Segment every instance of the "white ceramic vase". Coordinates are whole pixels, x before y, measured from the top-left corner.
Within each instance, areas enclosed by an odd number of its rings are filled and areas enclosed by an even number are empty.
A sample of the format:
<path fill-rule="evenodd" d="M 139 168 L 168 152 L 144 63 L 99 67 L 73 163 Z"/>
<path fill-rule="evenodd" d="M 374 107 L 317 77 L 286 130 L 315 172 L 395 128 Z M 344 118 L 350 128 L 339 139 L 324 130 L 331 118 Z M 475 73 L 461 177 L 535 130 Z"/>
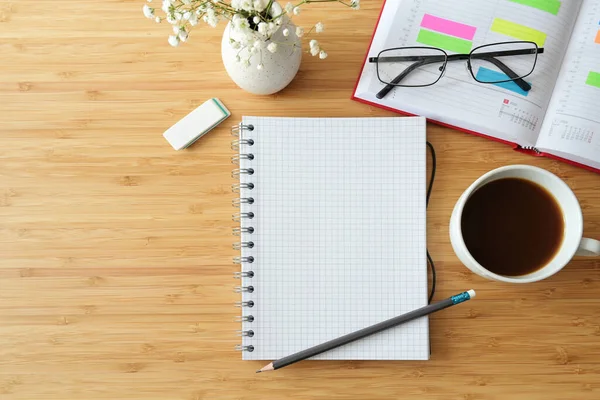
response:
<path fill-rule="evenodd" d="M 302 52 L 300 40 L 296 35 L 296 27 L 289 19 L 270 39 L 264 43 L 260 52 L 252 54 L 250 58 L 250 65 L 246 65 L 242 62 L 236 60 L 238 55 L 242 60 L 248 59 L 250 55 L 247 49 L 240 50 L 232 47 L 230 42 L 231 22 L 227 25 L 222 38 L 222 57 L 225 68 L 229 76 L 239 87 L 248 92 L 259 95 L 267 95 L 282 91 L 293 79 L 297 73 L 301 62 Z M 277 52 L 271 53 L 266 46 L 272 41 L 278 44 Z M 289 30 L 289 34 L 286 38 L 282 32 L 285 27 Z M 260 62 L 263 66 L 262 70 L 257 68 Z"/>

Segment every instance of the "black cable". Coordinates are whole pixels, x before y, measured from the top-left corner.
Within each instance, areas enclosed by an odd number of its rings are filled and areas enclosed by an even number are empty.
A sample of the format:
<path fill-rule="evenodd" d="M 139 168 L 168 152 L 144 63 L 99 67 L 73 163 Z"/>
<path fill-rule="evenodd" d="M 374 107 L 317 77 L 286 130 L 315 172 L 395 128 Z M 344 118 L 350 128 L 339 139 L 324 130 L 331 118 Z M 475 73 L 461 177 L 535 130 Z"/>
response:
<path fill-rule="evenodd" d="M 428 186 L 426 196 L 426 207 L 428 206 L 435 178 L 436 170 L 436 165 L 437 163 L 435 150 L 433 146 L 430 142 L 426 142 L 427 145 L 431 153 L 432 159 L 432 166 L 431 175 Z M 431 270 L 431 289 L 428 301 L 428 303 L 431 303 L 435 293 L 436 285 L 436 272 L 434 263 L 430 255 L 428 250 L 426 250 L 428 264 Z"/>

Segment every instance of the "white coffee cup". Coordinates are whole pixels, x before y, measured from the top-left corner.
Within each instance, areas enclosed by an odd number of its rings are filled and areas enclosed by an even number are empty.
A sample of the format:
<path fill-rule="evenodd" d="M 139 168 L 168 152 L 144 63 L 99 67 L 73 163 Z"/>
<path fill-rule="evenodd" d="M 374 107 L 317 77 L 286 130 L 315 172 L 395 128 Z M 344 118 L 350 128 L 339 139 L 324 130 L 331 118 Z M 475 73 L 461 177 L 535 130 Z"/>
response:
<path fill-rule="evenodd" d="M 482 277 L 498 281 L 514 283 L 526 283 L 539 281 L 556 273 L 566 266 L 575 255 L 584 256 L 600 256 L 600 241 L 583 237 L 583 220 L 581 208 L 576 197 L 567 184 L 555 175 L 541 168 L 525 165 L 511 165 L 492 170 L 479 178 L 462 194 L 454 208 L 450 222 L 450 238 L 455 253 L 465 266 Z M 499 179 L 512 177 L 530 180 L 545 188 L 555 199 L 559 205 L 564 219 L 564 232 L 562 244 L 554 256 L 546 265 L 531 273 L 520 276 L 505 276 L 494 273 L 481 266 L 468 251 L 463 238 L 461 227 L 462 216 L 464 207 L 467 201 L 474 192 L 486 184 Z"/>

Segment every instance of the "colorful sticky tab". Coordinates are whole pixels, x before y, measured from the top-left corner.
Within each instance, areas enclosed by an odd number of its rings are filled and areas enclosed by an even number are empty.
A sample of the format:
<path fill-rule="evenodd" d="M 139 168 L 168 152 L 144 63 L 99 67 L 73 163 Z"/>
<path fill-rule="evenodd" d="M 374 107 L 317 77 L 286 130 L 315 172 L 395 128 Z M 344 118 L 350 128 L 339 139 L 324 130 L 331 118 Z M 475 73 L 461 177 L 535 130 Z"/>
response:
<path fill-rule="evenodd" d="M 495 18 L 491 27 L 491 31 L 511 37 L 519 40 L 535 42 L 539 47 L 543 47 L 547 36 L 546 33 L 540 31 L 523 25 L 499 18 Z"/>
<path fill-rule="evenodd" d="M 480 67 L 477 72 L 476 77 L 478 81 L 485 82 L 489 82 L 506 80 L 510 79 L 506 74 L 486 68 Z M 508 81 L 506 82 L 490 83 L 496 86 L 503 88 L 524 96 L 528 96 L 529 92 L 524 90 L 517 85 L 514 81 Z"/>
<path fill-rule="evenodd" d="M 586 83 L 588 85 L 600 88 L 600 73 L 598 72 L 590 71 L 587 78 Z"/>
<path fill-rule="evenodd" d="M 561 2 L 557 0 L 508 0 L 510 1 L 524 5 L 544 11 L 545 11 L 554 15 L 557 15 L 561 6 Z"/>
<path fill-rule="evenodd" d="M 471 51 L 472 43 L 470 41 L 442 34 L 424 29 L 421 29 L 416 40 L 418 42 L 429 46 L 438 47 L 451 52 L 460 53 L 468 53 Z"/>
<path fill-rule="evenodd" d="M 597 33 L 597 34 L 595 38 L 595 43 L 600 44 L 600 29 Z"/>
<path fill-rule="evenodd" d="M 421 22 L 420 26 L 436 32 L 450 35 L 456 37 L 468 40 L 472 40 L 475 37 L 476 27 L 471 26 L 439 17 L 429 14 L 425 14 Z"/>

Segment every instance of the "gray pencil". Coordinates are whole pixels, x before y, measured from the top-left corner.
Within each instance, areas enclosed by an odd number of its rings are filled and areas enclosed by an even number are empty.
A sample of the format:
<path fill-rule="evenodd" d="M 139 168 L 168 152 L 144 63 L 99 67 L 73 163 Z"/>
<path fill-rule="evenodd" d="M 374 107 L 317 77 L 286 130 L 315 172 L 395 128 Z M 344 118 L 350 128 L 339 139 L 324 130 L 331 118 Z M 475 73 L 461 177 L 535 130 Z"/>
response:
<path fill-rule="evenodd" d="M 475 297 L 475 290 L 469 290 L 436 303 L 425 306 L 407 313 L 345 335 L 285 357 L 271 363 L 256 371 L 257 373 L 279 369 L 291 364 L 298 362 L 357 340 L 412 320 L 463 302 Z"/>

